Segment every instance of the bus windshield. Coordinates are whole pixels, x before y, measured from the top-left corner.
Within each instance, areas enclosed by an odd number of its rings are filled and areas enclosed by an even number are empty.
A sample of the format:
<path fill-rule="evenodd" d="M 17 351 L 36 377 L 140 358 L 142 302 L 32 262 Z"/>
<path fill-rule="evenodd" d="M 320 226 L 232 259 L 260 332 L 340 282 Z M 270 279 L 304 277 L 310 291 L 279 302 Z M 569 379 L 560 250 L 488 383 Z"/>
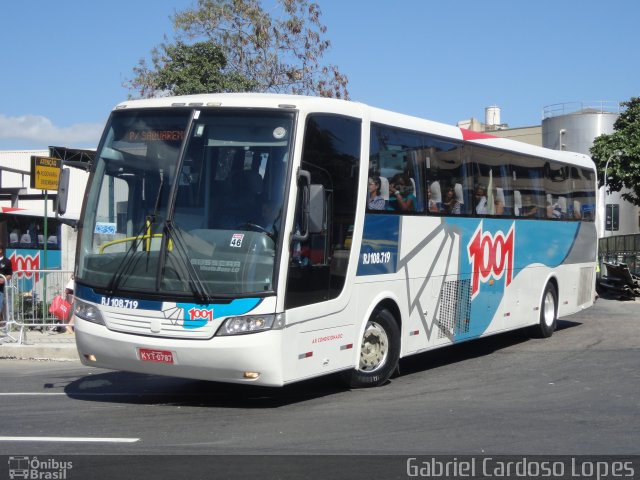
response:
<path fill-rule="evenodd" d="M 193 297 L 205 301 L 214 296 L 229 296 L 273 292 L 276 248 L 279 243 L 287 167 L 294 113 L 265 110 L 181 109 L 183 108 L 117 111 L 112 115 L 101 147 L 96 157 L 95 173 L 90 186 L 82 228 L 77 280 L 93 287 L 111 292 L 143 292 L 149 295 L 171 295 Z"/>

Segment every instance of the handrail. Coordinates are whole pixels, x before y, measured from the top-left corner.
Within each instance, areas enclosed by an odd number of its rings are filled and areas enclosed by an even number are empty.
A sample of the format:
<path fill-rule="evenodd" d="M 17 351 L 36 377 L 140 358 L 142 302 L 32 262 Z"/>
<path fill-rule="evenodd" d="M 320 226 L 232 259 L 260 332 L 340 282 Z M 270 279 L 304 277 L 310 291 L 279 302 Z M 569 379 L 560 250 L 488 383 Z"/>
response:
<path fill-rule="evenodd" d="M 633 274 L 640 275 L 640 234 L 626 234 L 624 235 L 616 235 L 609 237 L 603 237 L 598 240 L 598 261 L 612 261 L 626 263 Z"/>
<path fill-rule="evenodd" d="M 105 243 L 100 246 L 98 253 L 102 255 L 106 248 L 116 244 L 123 243 L 131 241 L 144 240 L 144 251 L 150 251 L 151 243 L 150 243 L 152 238 L 160 238 L 164 235 L 161 233 L 156 233 L 154 234 L 145 234 L 141 236 L 131 237 L 127 237 L 110 241 Z M 172 243 L 170 239 L 168 247 L 169 251 L 172 251 Z"/>
<path fill-rule="evenodd" d="M 548 105 L 543 108 L 543 119 L 551 118 L 574 113 L 584 114 L 601 113 L 599 114 L 610 113 L 620 113 L 625 109 L 621 106 L 621 102 L 615 101 L 598 100 L 598 101 L 565 102 Z"/>

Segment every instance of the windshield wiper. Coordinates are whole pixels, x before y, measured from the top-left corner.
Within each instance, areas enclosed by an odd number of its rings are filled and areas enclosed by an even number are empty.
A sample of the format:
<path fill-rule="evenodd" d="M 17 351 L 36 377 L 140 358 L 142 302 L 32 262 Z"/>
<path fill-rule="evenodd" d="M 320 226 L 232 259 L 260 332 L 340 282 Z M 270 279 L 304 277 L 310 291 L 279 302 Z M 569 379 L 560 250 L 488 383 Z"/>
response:
<path fill-rule="evenodd" d="M 213 299 L 207 288 L 198 275 L 189 258 L 184 239 L 180 231 L 176 228 L 171 220 L 165 220 L 165 230 L 167 234 L 167 242 L 165 242 L 165 248 L 168 248 L 168 240 L 172 241 L 181 264 L 186 271 L 186 275 L 188 282 L 193 294 L 201 303 L 206 304 L 212 303 Z"/>
<path fill-rule="evenodd" d="M 129 273 L 134 268 L 134 262 L 129 262 L 132 253 L 136 251 L 141 242 L 148 241 L 148 252 L 150 252 L 150 245 L 153 237 L 151 227 L 155 224 L 159 208 L 161 196 L 164 184 L 164 173 L 163 169 L 159 169 L 159 183 L 157 195 L 155 200 L 153 213 L 146 216 L 142 226 L 135 236 L 129 248 L 125 253 L 114 273 L 109 280 L 107 287 L 107 294 L 112 297 L 119 287 L 125 275 Z"/>
<path fill-rule="evenodd" d="M 132 253 L 136 251 L 141 243 L 152 235 L 145 232 L 150 232 L 151 227 L 155 222 L 155 215 L 148 215 L 143 223 L 142 227 L 138 232 L 131 243 L 131 245 L 126 251 L 114 273 L 111 277 L 107 286 L 107 294 L 112 297 L 119 287 L 123 278 L 133 267 L 134 263 L 129 261 Z"/>

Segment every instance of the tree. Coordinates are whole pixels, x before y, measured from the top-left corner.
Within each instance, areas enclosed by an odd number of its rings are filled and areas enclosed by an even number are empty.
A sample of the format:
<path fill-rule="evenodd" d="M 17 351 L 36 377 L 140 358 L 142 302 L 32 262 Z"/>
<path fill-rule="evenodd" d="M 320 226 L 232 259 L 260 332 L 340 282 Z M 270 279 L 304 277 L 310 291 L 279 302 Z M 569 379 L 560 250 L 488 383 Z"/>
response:
<path fill-rule="evenodd" d="M 590 152 L 597 167 L 599 182 L 603 178 L 606 164 L 609 159 L 609 163 L 606 173 L 608 191 L 619 192 L 624 188 L 629 190 L 621 195 L 623 199 L 640 207 L 640 97 L 632 97 L 629 101 L 620 103 L 625 108 L 614 123 L 614 132 L 610 134 L 604 134 L 597 137 L 591 147 Z"/>
<path fill-rule="evenodd" d="M 189 45 L 178 41 L 175 45 L 164 44 L 152 51 L 152 57 L 153 69 L 148 68 L 144 59 L 134 68 L 135 78 L 126 84 L 131 89 L 137 90 L 141 97 L 146 98 L 164 94 L 182 95 L 212 92 L 226 92 L 249 91 L 257 87 L 254 83 L 234 72 L 226 72 L 227 61 L 222 49 L 217 45 L 211 42 L 199 42 Z"/>
<path fill-rule="evenodd" d="M 321 65 L 321 59 L 331 43 L 324 38 L 326 27 L 320 23 L 321 12 L 317 4 L 304 0 L 276 0 L 276 6 L 268 12 L 263 9 L 260 0 L 198 0 L 197 6 L 177 13 L 174 17 L 174 26 L 177 42 L 175 46 L 164 44 L 153 52 L 153 69 L 149 69 L 143 59 L 134 70 L 135 78 L 126 84 L 129 88 L 137 90 L 143 96 L 151 96 L 160 90 L 159 76 L 166 76 L 172 80 L 166 84 L 168 93 L 176 93 L 174 79 L 181 69 L 187 69 L 179 77 L 182 85 L 198 85 L 198 91 L 218 92 L 225 91 L 237 91 L 238 80 L 246 91 L 305 94 L 348 99 L 347 78 L 334 65 Z M 202 42 L 197 44 L 212 49 L 217 46 L 224 57 L 224 63 L 215 57 L 196 58 L 196 51 L 189 51 L 188 43 L 193 41 Z M 208 84 L 200 73 L 203 66 L 209 71 L 215 70 L 230 82 Z M 175 52 L 188 54 L 179 62 L 175 57 Z M 201 78 L 191 82 L 191 76 Z"/>

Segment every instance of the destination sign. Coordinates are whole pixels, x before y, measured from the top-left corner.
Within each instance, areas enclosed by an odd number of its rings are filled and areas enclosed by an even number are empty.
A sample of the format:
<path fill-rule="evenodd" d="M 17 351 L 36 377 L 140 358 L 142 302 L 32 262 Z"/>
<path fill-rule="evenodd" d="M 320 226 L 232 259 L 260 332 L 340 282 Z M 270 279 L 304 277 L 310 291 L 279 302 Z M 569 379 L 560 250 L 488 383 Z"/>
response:
<path fill-rule="evenodd" d="M 181 141 L 185 138 L 185 130 L 133 130 L 133 129 L 126 132 L 126 140 L 132 142 L 149 142 L 162 141 L 166 142 Z"/>

